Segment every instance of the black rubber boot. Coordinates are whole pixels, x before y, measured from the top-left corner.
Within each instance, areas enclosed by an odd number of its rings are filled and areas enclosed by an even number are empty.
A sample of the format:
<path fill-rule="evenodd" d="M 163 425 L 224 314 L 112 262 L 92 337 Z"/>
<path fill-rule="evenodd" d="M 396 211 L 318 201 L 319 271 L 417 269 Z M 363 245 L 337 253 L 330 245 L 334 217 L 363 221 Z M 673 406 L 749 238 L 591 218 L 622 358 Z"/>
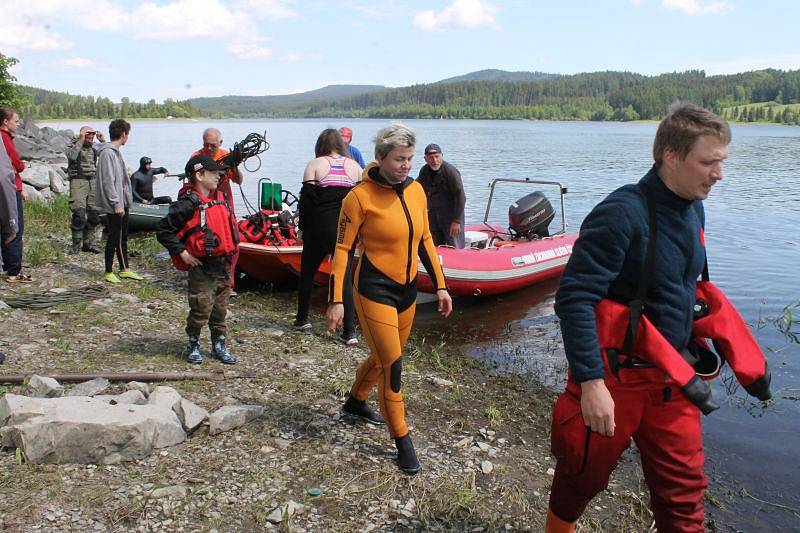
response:
<path fill-rule="evenodd" d="M 402 472 L 411 475 L 417 474 L 421 468 L 412 442 L 409 433 L 403 437 L 399 438 L 395 438 L 396 449 L 398 450 L 397 461 L 398 466 Z"/>
<path fill-rule="evenodd" d="M 236 359 L 228 350 L 226 343 L 226 339 L 223 335 L 216 338 L 212 337 L 212 355 L 221 362 L 228 365 L 233 365 L 237 363 Z"/>
<path fill-rule="evenodd" d="M 193 364 L 199 364 L 203 362 L 203 357 L 198 336 L 189 336 L 188 340 L 187 349 L 187 362 Z"/>
<path fill-rule="evenodd" d="M 68 252 L 71 256 L 79 253 L 81 249 L 82 241 L 83 239 L 82 232 L 72 231 L 72 239 L 70 247 L 68 248 Z"/>
<path fill-rule="evenodd" d="M 385 420 L 381 415 L 370 408 L 366 403 L 366 401 L 360 401 L 351 396 L 348 396 L 347 400 L 341 409 L 345 414 L 359 418 L 371 424 L 377 425 L 381 425 L 385 424 Z"/>
<path fill-rule="evenodd" d="M 82 251 L 97 254 L 101 253 L 103 251 L 94 245 L 95 236 L 95 232 L 93 228 L 85 228 L 83 234 L 83 242 Z"/>

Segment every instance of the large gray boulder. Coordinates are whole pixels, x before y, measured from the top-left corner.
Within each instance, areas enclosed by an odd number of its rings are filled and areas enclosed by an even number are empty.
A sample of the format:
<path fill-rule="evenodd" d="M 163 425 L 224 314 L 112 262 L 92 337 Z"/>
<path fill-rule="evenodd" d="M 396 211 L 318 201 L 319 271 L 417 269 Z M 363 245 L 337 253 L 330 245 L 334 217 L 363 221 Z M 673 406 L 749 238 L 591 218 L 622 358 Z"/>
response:
<path fill-rule="evenodd" d="M 42 193 L 34 187 L 23 182 L 23 189 L 27 192 L 28 200 L 31 201 L 35 201 L 44 202 L 45 199 Z"/>
<path fill-rule="evenodd" d="M 209 434 L 214 435 L 226 431 L 240 427 L 249 422 L 263 415 L 265 408 L 259 405 L 228 405 L 220 408 L 209 416 Z"/>
<path fill-rule="evenodd" d="M 67 147 L 70 143 L 70 139 L 66 137 L 61 135 L 57 135 L 49 140 L 49 145 L 54 151 L 59 152 L 65 152 Z"/>
<path fill-rule="evenodd" d="M 7 393 L 0 401 L 0 445 L 13 448 L 20 448 L 29 463 L 51 463 L 112 464 L 146 457 L 155 449 L 173 446 L 185 440 L 186 435 L 178 418 L 173 411 L 154 405 L 114 405 L 89 397 L 68 397 L 47 399 L 31 398 Z"/>
<path fill-rule="evenodd" d="M 59 167 L 50 166 L 51 171 L 50 178 L 50 189 L 56 194 L 63 194 L 67 191 L 66 180 L 62 175 L 63 171 Z"/>
<path fill-rule="evenodd" d="M 52 169 L 51 169 L 49 165 L 35 161 L 31 161 L 26 165 L 26 169 L 20 174 L 23 182 L 33 186 L 38 189 L 50 187 Z"/>
<path fill-rule="evenodd" d="M 58 131 L 48 126 L 45 126 L 40 129 L 41 139 L 48 142 L 54 138 L 59 136 Z"/>

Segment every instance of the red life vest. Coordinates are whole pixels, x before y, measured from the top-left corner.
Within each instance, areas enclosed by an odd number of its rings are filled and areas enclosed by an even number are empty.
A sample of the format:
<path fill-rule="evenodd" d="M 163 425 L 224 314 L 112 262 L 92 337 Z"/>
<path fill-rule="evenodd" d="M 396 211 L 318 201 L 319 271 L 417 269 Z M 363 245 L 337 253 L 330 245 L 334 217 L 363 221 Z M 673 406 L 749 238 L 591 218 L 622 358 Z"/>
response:
<path fill-rule="evenodd" d="M 217 189 L 211 192 L 210 197 L 202 197 L 198 191 L 191 185 L 186 185 L 180 190 L 179 197 L 188 194 L 195 207 L 194 217 L 176 234 L 190 254 L 198 258 L 232 255 L 236 251 L 239 240 L 238 228 L 234 216 L 231 212 L 222 192 Z M 190 267 L 177 255 L 172 255 L 172 261 L 176 269 L 185 271 Z"/>
<path fill-rule="evenodd" d="M 295 246 L 298 242 L 295 231 L 290 220 L 291 215 L 286 212 L 263 209 L 239 221 L 238 226 L 243 242 L 281 246 Z"/>

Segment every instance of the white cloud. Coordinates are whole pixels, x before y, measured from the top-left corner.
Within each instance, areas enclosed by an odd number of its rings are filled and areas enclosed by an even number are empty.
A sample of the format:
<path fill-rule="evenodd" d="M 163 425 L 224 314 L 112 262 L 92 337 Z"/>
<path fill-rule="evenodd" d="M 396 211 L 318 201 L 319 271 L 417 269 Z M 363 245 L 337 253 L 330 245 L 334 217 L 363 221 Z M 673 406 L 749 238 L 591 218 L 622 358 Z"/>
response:
<path fill-rule="evenodd" d="M 85 69 L 96 68 L 98 65 L 92 60 L 80 57 L 74 57 L 72 58 L 66 59 L 54 62 L 53 65 L 60 68 L 75 69 Z"/>
<path fill-rule="evenodd" d="M 26 32 L 4 31 L 0 36 L 0 47 L 45 50 L 61 49 L 72 44 L 47 25 L 71 24 L 88 31 L 101 31 L 124 34 L 128 37 L 158 41 L 173 41 L 201 38 L 223 43 L 230 52 L 243 59 L 259 59 L 272 56 L 272 51 L 258 43 L 266 40 L 255 25 L 258 20 L 289 18 L 297 14 L 288 7 L 288 0 L 238 0 L 234 2 L 218 0 L 173 0 L 166 3 L 157 3 L 151 0 L 137 1 L 135 6 L 127 10 L 108 0 L 0 0 L 3 5 L 3 19 L 27 22 L 36 21 L 42 26 L 30 26 L 39 29 L 32 36 L 26 26 Z M 139 27 L 144 31 L 130 31 Z"/>
<path fill-rule="evenodd" d="M 419 12 L 414 18 L 413 23 L 416 28 L 427 31 L 434 31 L 441 32 L 453 29 L 466 28 L 476 28 L 482 26 L 487 26 L 499 31 L 502 29 L 493 16 L 500 10 L 496 6 L 481 0 L 454 0 L 449 6 L 439 13 L 429 10 Z"/>
<path fill-rule="evenodd" d="M 734 6 L 726 1 L 701 2 L 698 0 L 663 0 L 662 5 L 665 9 L 683 12 L 689 15 L 695 16 L 709 14 L 723 14 L 728 13 L 734 10 Z"/>
<path fill-rule="evenodd" d="M 283 0 L 239 0 L 236 5 L 238 10 L 246 11 L 259 18 L 275 20 L 281 20 L 295 17 L 299 15 L 288 6 L 294 2 Z"/>
<path fill-rule="evenodd" d="M 15 25 L 14 24 L 3 27 L 3 29 L 0 33 L 0 50 L 13 53 L 20 50 L 27 50 L 46 51 L 64 49 L 73 47 L 73 43 L 58 33 L 51 31 L 44 26 L 19 24 Z"/>

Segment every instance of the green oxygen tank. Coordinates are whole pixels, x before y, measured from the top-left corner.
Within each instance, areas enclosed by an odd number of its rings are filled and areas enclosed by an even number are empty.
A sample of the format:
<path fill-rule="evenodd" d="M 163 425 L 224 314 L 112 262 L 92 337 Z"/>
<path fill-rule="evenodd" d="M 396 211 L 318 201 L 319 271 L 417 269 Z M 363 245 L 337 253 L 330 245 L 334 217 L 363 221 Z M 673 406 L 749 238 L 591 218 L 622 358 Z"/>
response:
<path fill-rule="evenodd" d="M 260 208 L 266 210 L 280 211 L 282 208 L 282 187 L 280 183 L 275 183 L 265 180 L 260 183 L 261 187 L 260 196 Z"/>

